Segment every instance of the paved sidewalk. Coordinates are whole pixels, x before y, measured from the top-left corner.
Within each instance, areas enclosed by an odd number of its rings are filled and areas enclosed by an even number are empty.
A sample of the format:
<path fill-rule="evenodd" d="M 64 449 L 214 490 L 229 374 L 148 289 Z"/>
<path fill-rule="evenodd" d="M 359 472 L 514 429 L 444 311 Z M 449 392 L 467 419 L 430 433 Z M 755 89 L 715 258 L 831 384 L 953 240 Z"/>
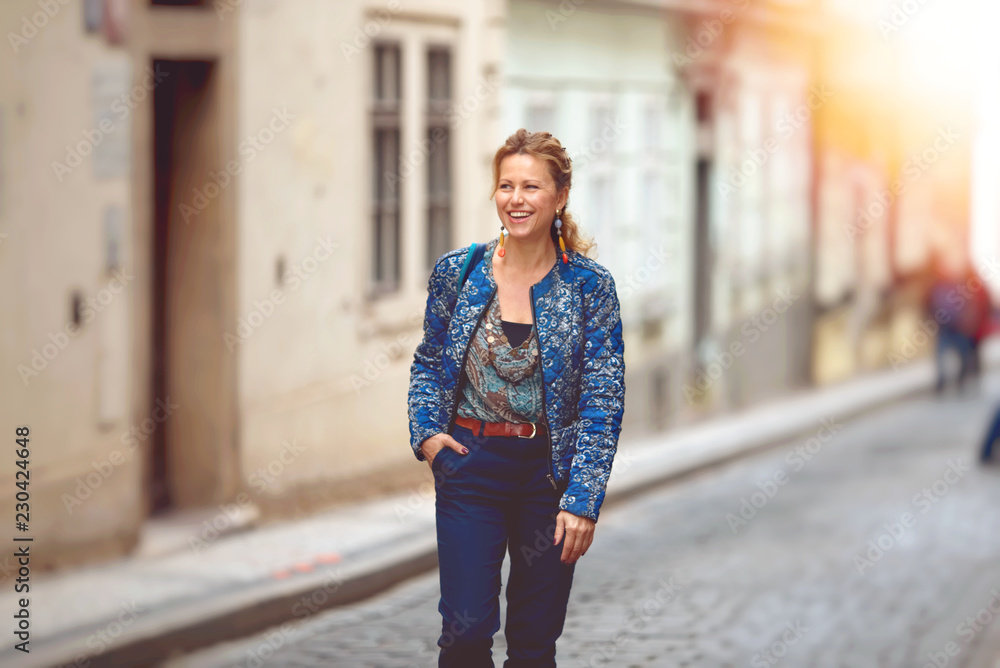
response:
<path fill-rule="evenodd" d="M 10 649 L 0 653 L 0 665 L 150 665 L 169 656 L 257 632 L 280 623 L 306 619 L 316 611 L 363 598 L 437 565 L 433 483 L 409 493 L 327 512 L 301 521 L 279 523 L 207 541 L 199 547 L 157 556 L 132 557 L 106 564 L 42 576 L 32 598 L 33 630 L 30 656 Z M 931 388 L 934 373 L 930 361 L 917 361 L 903 368 L 804 393 L 652 438 L 621 441 L 605 502 L 609 505 L 670 479 L 759 448 L 797 437 L 806 439 L 818 434 L 824 420 L 842 421 L 884 403 Z M 989 362 L 1000 359 L 995 346 L 983 356 Z"/>

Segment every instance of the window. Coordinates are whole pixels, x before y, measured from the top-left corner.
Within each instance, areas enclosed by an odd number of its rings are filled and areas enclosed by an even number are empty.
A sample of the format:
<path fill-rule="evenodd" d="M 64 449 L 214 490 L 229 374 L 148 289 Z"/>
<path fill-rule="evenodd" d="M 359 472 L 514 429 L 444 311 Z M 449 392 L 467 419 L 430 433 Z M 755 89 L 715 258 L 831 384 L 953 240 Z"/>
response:
<path fill-rule="evenodd" d="M 591 110 L 591 144 L 595 153 L 594 158 L 599 161 L 610 162 L 614 142 L 620 138 L 616 134 L 616 127 L 613 108 L 610 101 L 597 103 Z"/>
<path fill-rule="evenodd" d="M 624 231 L 615 227 L 622 222 L 616 219 L 615 201 L 616 197 L 616 181 L 615 144 L 622 139 L 615 134 L 614 110 L 609 99 L 599 99 L 591 108 L 588 133 L 590 140 L 582 154 L 586 173 L 589 177 L 591 186 L 591 206 L 587 218 L 597 242 L 602 262 L 614 273 L 626 257 L 622 257 L 622 246 L 618 237 Z"/>
<path fill-rule="evenodd" d="M 651 101 L 645 106 L 643 119 L 644 127 L 643 139 L 645 151 L 654 155 L 659 154 L 663 147 L 663 135 L 662 131 L 664 123 L 664 118 L 665 114 L 656 101 Z"/>
<path fill-rule="evenodd" d="M 428 50 L 427 66 L 428 70 L 427 119 L 426 136 L 429 148 L 427 182 L 427 268 L 431 269 L 437 258 L 451 248 L 451 203 L 452 199 L 451 176 L 451 139 L 447 121 L 451 98 L 451 54 L 447 48 L 434 47 Z"/>
<path fill-rule="evenodd" d="M 413 299 L 422 293 L 436 260 L 454 247 L 456 219 L 455 193 L 460 136 L 455 128 L 458 115 L 470 113 L 455 103 L 463 93 L 455 78 L 459 51 L 456 27 L 437 21 L 407 20 L 400 18 L 387 27 L 366 51 L 369 59 L 371 132 L 370 140 L 370 232 L 366 232 L 366 295 L 372 305 L 372 316 L 392 327 L 401 326 L 401 318 Z"/>
<path fill-rule="evenodd" d="M 614 234 L 614 182 L 611 173 L 597 173 L 591 179 L 589 222 L 599 249 L 603 249 L 601 254 L 603 263 L 614 273 L 618 267 Z"/>
<path fill-rule="evenodd" d="M 373 138 L 372 211 L 373 236 L 372 279 L 374 293 L 390 292 L 398 289 L 401 275 L 400 258 L 400 226 L 401 206 L 399 168 L 400 163 L 401 85 L 400 48 L 394 44 L 380 44 L 374 48 L 374 83 L 372 113 Z"/>

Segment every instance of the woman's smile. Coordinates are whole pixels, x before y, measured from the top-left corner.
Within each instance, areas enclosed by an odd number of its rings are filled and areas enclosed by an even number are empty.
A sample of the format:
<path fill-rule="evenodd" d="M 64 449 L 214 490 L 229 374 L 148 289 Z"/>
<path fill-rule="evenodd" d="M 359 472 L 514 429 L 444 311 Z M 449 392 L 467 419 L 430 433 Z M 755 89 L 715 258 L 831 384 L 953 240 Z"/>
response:
<path fill-rule="evenodd" d="M 524 222 L 533 216 L 533 212 L 521 211 L 512 211 L 508 213 L 508 219 L 512 224 L 516 224 Z"/>

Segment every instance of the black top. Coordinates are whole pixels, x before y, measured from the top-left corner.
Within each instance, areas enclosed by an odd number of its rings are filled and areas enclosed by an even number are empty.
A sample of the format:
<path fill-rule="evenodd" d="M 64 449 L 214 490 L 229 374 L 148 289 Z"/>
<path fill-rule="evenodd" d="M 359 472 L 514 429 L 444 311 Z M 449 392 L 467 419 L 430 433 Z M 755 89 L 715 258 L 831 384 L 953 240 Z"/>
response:
<path fill-rule="evenodd" d="M 522 344 L 528 337 L 531 331 L 532 323 L 517 323 L 500 319 L 501 325 L 511 347 L 516 347 Z"/>

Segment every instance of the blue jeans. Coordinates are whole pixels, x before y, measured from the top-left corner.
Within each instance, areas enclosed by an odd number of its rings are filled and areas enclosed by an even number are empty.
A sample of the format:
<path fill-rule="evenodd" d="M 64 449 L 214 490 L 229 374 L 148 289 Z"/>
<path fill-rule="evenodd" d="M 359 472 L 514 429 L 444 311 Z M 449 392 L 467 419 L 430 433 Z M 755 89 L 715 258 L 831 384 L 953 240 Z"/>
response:
<path fill-rule="evenodd" d="M 494 666 L 492 658 L 493 637 L 500 627 L 501 566 L 507 551 L 511 559 L 506 591 L 507 611 L 505 631 L 508 658 L 503 668 L 555 667 L 555 642 L 562 632 L 575 565 L 560 562 L 563 545 L 552 545 L 561 491 L 554 490 L 547 478 L 547 442 L 544 435 L 533 438 L 482 436 L 456 424 L 451 435 L 470 451 L 464 455 L 444 447 L 432 461 L 436 492 L 436 518 L 441 595 L 442 633 L 438 640 L 440 667 L 481 668 Z"/>

